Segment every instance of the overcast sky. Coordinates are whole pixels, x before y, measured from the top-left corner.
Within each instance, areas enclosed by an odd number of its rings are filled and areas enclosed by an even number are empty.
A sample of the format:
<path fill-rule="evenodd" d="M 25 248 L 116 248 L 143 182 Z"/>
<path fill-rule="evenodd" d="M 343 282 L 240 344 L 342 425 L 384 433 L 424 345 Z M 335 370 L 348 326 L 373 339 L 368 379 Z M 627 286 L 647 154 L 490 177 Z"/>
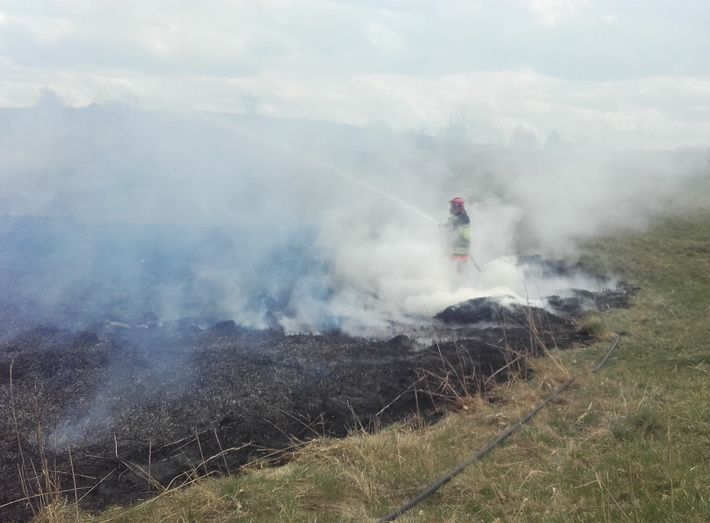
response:
<path fill-rule="evenodd" d="M 621 148 L 670 148 L 710 144 L 710 0 L 389 0 L 203 0 L 0 0 L 0 107 L 33 106 L 48 88 L 55 92 L 62 103 L 76 106 L 120 101 L 151 109 L 249 112 L 285 117 L 303 117 L 361 125 L 384 124 L 396 130 L 463 134 L 476 141 L 543 145 L 553 131 L 564 141 Z"/>

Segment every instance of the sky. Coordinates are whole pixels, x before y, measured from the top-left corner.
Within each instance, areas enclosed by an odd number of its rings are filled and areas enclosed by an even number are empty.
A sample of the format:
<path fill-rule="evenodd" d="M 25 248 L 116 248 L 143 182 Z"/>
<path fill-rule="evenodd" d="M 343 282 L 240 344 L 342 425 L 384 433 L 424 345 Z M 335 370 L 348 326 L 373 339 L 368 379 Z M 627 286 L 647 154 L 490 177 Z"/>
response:
<path fill-rule="evenodd" d="M 228 112 L 311 119 L 437 135 L 449 135 L 481 142 L 537 148 L 551 141 L 622 149 L 670 149 L 710 145 L 710 1 L 628 0 L 505 0 L 501 1 L 449 0 L 328 0 L 207 0 L 200 2 L 177 0 L 0 0 L 0 107 L 27 107 L 55 94 L 64 105 L 81 106 L 119 102 L 146 109 Z"/>

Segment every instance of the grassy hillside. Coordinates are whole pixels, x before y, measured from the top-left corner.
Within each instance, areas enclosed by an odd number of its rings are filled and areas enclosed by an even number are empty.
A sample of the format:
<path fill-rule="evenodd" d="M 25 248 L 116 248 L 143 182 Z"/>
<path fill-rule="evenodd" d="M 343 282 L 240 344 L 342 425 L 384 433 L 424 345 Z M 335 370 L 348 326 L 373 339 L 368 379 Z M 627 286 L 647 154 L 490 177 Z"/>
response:
<path fill-rule="evenodd" d="M 569 373 L 579 376 L 575 384 L 520 432 L 400 520 L 405 521 L 710 521 L 710 216 L 661 222 L 648 232 L 602 240 L 589 245 L 587 263 L 605 266 L 642 287 L 633 308 L 607 313 L 608 328 L 623 335 L 620 346 L 605 369 L 594 375 L 588 371 L 609 345 L 607 341 L 536 361 L 533 380 L 508 384 L 495 391 L 495 402 L 475 397 L 461 401 L 461 410 L 432 427 L 419 427 L 416 423 L 388 428 L 375 435 L 356 434 L 344 440 L 319 440 L 299 448 L 290 464 L 275 469 L 256 464 L 240 476 L 223 479 L 203 479 L 191 486 L 133 507 L 112 509 L 96 516 L 76 512 L 73 506 L 53 506 L 43 514 L 44 520 L 135 521 L 360 521 L 380 517 L 418 493 L 423 487 L 483 445 L 532 406 Z"/>

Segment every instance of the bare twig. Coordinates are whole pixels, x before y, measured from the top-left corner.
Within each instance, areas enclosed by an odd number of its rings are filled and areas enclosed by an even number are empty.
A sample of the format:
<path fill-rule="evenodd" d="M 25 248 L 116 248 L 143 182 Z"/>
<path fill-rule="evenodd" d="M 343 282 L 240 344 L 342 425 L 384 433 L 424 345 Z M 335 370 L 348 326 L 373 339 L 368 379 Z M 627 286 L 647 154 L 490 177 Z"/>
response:
<path fill-rule="evenodd" d="M 39 494 L 34 494 L 28 497 L 22 497 L 0 505 L 0 509 L 20 503 L 24 502 L 28 502 L 34 499 L 39 499 L 46 494 L 44 493 L 37 493 Z M 55 494 L 66 494 L 74 491 L 71 489 L 66 489 L 64 490 L 57 490 Z M 78 490 L 82 490 L 89 489 L 89 487 L 78 487 Z M 84 498 L 78 498 L 80 502 Z"/>
<path fill-rule="evenodd" d="M 198 447 L 202 461 L 202 463 L 204 470 L 205 474 L 209 473 L 207 468 L 206 466 L 206 462 L 201 444 L 199 436 L 196 429 L 195 429 L 194 433 L 196 438 Z"/>
<path fill-rule="evenodd" d="M 158 453 L 159 452 L 163 449 L 177 444 L 186 442 L 187 440 L 192 440 L 193 436 L 194 435 L 189 435 L 172 442 L 166 444 L 162 446 L 158 449 Z M 187 441 L 188 445 L 191 442 Z"/>
<path fill-rule="evenodd" d="M 352 415 L 355 422 L 360 429 L 361 433 L 365 433 L 367 432 L 362 424 L 362 423 L 359 417 L 358 417 L 349 401 L 346 401 L 346 405 L 347 405 Z"/>
<path fill-rule="evenodd" d="M 303 427 L 312 432 L 315 437 L 322 437 L 324 434 L 319 433 L 308 424 L 291 413 L 277 407 L 277 410 L 294 420 L 301 424 Z"/>
<path fill-rule="evenodd" d="M 154 478 L 142 467 L 136 463 L 131 461 L 125 461 L 121 460 L 121 462 L 126 468 L 139 477 L 145 478 L 149 485 L 155 488 L 160 491 L 164 491 L 166 487 L 163 487 L 161 483 Z"/>
<path fill-rule="evenodd" d="M 231 475 L 231 472 L 227 462 L 225 452 L 222 447 L 216 428 L 213 428 L 214 435 L 221 453 L 225 467 L 226 470 L 228 475 Z"/>
<path fill-rule="evenodd" d="M 74 468 L 72 455 L 70 446 L 68 444 L 67 447 L 69 456 L 70 466 L 72 477 L 74 492 L 76 516 L 77 522 L 79 519 L 78 496 L 76 477 Z"/>
<path fill-rule="evenodd" d="M 102 483 L 118 469 L 116 468 L 112 470 L 102 478 L 94 485 L 77 501 L 81 501 L 90 493 Z"/>
<path fill-rule="evenodd" d="M 21 443 L 21 439 L 16 412 L 14 394 L 13 369 L 15 360 L 13 358 L 10 363 L 9 370 L 9 385 L 11 405 L 11 409 L 13 421 L 13 425 L 17 441 L 18 450 L 21 460 L 21 469 L 18 464 L 18 472 L 22 491 L 28 499 L 30 493 L 28 484 L 25 479 L 27 472 L 27 468 L 23 448 Z M 36 511 L 32 503 L 28 503 L 33 514 L 35 517 Z"/>
<path fill-rule="evenodd" d="M 233 447 L 223 450 L 216 454 L 208 458 L 201 463 L 197 465 L 196 469 L 197 468 L 213 460 L 221 457 L 224 458 L 228 453 L 232 452 L 236 452 L 248 447 L 252 445 L 247 443 L 239 447 Z M 226 465 L 226 458 L 225 463 Z"/>
<path fill-rule="evenodd" d="M 382 413 L 390 407 L 410 390 L 411 388 L 416 386 L 420 381 L 426 377 L 426 375 L 422 375 L 417 379 L 389 403 L 379 411 L 375 415 L 375 417 L 379 417 Z"/>
<path fill-rule="evenodd" d="M 22 491 L 26 498 L 22 498 L 28 500 L 28 504 L 34 516 L 36 516 L 36 512 L 33 505 L 29 502 L 30 494 L 28 486 L 28 482 L 25 480 L 23 471 L 18 463 L 18 472 L 20 479 L 21 487 Z"/>

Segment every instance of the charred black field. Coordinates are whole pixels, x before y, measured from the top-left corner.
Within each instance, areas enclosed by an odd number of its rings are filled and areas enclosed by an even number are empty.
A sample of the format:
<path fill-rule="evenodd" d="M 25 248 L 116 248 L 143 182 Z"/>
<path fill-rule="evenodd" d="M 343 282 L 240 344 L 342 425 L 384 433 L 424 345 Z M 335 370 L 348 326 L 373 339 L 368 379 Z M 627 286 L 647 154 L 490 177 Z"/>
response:
<path fill-rule="evenodd" d="M 317 250 L 312 230 L 293 229 L 288 239 L 253 253 L 266 231 L 83 224 L 74 221 L 7 217 L 0 221 L 0 242 L 7 247 L 0 255 L 0 495 L 0 520 L 28 520 L 55 495 L 76 501 L 91 510 L 145 499 L 204 475 L 236 473 L 249 460 L 264 459 L 279 463 L 289 458 L 289 449 L 317 436 L 343 436 L 353 429 L 375 430 L 392 422 L 430 423 L 457 406 L 458 397 L 481 392 L 494 401 L 493 384 L 531 373 L 527 362 L 550 348 L 563 349 L 593 340 L 595 335 L 581 320 L 585 314 L 611 307 L 625 307 L 634 289 L 600 275 L 587 274 L 581 266 L 525 256 L 514 262 L 530 271 L 532 280 L 587 281 L 595 290 L 567 289 L 531 303 L 507 297 L 474 299 L 379 329 L 345 329 L 320 305 L 333 297 L 328 261 Z M 286 331 L 278 320 L 305 313 L 317 322 L 308 329 Z M 257 317 L 266 325 L 257 328 L 228 313 L 235 294 L 244 318 Z M 236 292 L 224 285 L 234 278 L 242 278 Z"/>
<path fill-rule="evenodd" d="M 594 339 L 577 321 L 586 309 L 625 306 L 633 289 L 623 286 L 602 292 L 572 291 L 565 297 L 548 297 L 546 309 L 519 305 L 503 306 L 491 299 L 476 299 L 448 308 L 429 321 L 389 339 L 366 339 L 338 333 L 290 335 L 274 329 L 254 330 L 224 320 L 204 329 L 188 323 L 165 326 L 107 322 L 92 329 L 72 331 L 54 327 L 38 327 L 24 331 L 0 344 L 0 399 L 3 415 L 0 421 L 0 512 L 3 520 L 28 519 L 48 486 L 42 469 L 48 471 L 53 486 L 69 499 L 80 498 L 80 504 L 90 510 L 147 498 L 198 475 L 232 473 L 253 458 L 287 459 L 290 446 L 320 435 L 343 436 L 355 428 L 374 429 L 399 420 L 434 421 L 448 409 L 456 407 L 456 395 L 488 390 L 493 383 L 529 373 L 525 358 L 540 355 L 546 347 L 564 348 Z"/>

